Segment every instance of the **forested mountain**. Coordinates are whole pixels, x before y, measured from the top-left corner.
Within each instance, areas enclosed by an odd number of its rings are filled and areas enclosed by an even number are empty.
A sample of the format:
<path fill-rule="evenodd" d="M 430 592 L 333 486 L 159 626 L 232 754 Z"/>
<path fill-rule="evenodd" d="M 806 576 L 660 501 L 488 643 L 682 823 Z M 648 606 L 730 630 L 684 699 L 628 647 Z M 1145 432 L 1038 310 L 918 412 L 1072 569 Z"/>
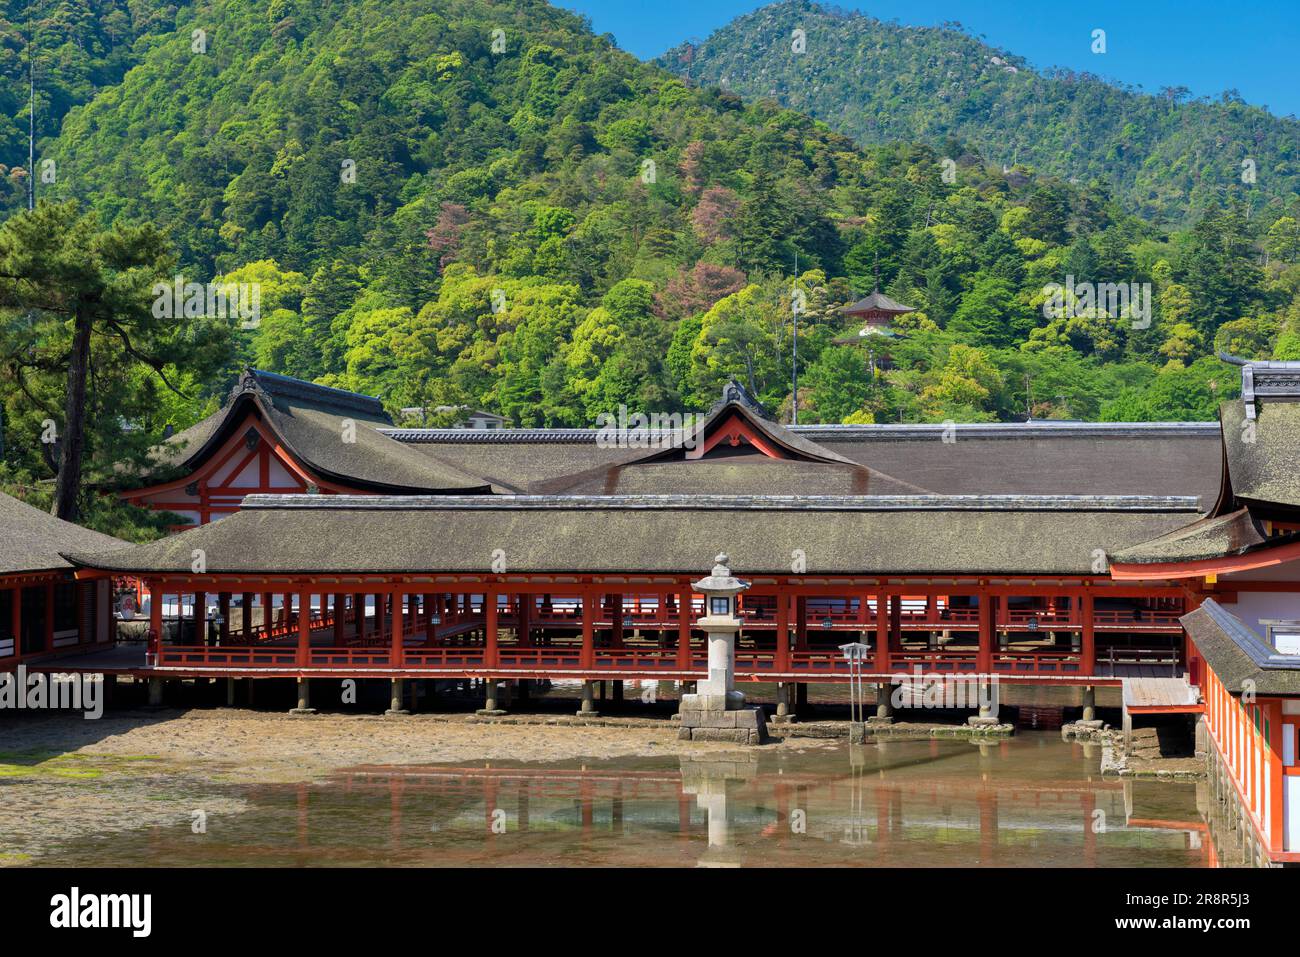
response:
<path fill-rule="evenodd" d="M 87 6 L 51 1 L 52 18 L 92 12 L 58 48 L 83 71 L 84 82 L 61 78 L 66 115 L 37 151 L 58 173 L 37 192 L 47 202 L 77 201 L 104 225 L 152 224 L 166 233 L 185 281 L 247 283 L 261 294 L 254 322 L 230 321 L 225 338 L 209 316 L 137 317 L 144 345 L 113 324 L 91 345 L 89 474 L 105 476 L 124 453 L 209 411 L 241 362 L 381 396 L 391 409 L 467 404 L 501 412 L 515 424 L 591 426 L 602 411 L 705 409 L 733 376 L 786 416 L 791 412 L 792 303 L 799 303 L 800 421 L 975 421 L 1025 417 L 1206 419 L 1236 387 L 1236 375 L 1211 356 L 1215 344 L 1249 356 L 1300 356 L 1300 209 L 1255 206 L 1233 193 L 1173 230 L 1135 215 L 1102 181 L 1071 182 L 1037 167 L 1001 168 L 955 139 L 937 147 L 901 142 L 862 147 L 797 110 L 683 80 L 621 52 L 580 18 L 536 0 L 218 0 L 179 9 L 147 0 Z M 41 430 L 62 421 L 70 327 L 22 282 L 0 289 L 0 385 L 5 405 L 5 464 L 12 474 L 48 477 L 54 467 Z M 94 225 L 52 208 L 39 220 L 14 215 L 0 230 L 1 272 L 64 288 L 45 265 L 51 258 L 97 296 L 174 278 L 152 233 L 97 236 Z M 875 286 L 913 307 L 887 351 L 832 343 L 855 327 L 836 310 Z M 1151 312 L 1083 308 L 1048 318 L 1043 307 L 1053 283 L 1137 284 L 1150 291 Z M 104 25 L 129 10 L 131 28 Z M 84 249 L 96 268 L 78 271 Z"/>
<path fill-rule="evenodd" d="M 1058 70 L 1040 71 L 1014 52 L 990 47 L 953 24 L 932 28 L 902 26 L 805 0 L 787 0 L 739 17 L 701 42 L 688 42 L 670 51 L 659 61 L 693 82 L 716 85 L 747 97 L 772 97 L 785 106 L 819 118 L 863 144 L 916 140 L 941 149 L 950 137 L 967 143 L 989 162 L 1009 166 L 1019 162 L 1061 178 L 1104 183 L 1125 207 L 1154 221 L 1191 222 L 1230 195 L 1258 212 L 1280 210 L 1300 189 L 1300 122 L 1245 104 L 1234 90 L 1217 97 L 1192 100 L 1186 88 L 1170 87 L 1147 93 L 1106 82 L 1096 75 Z M 1093 57 L 1104 76 L 1107 58 L 1103 51 Z M 1110 37 L 1110 42 L 1132 42 L 1132 38 Z"/>
<path fill-rule="evenodd" d="M 36 135 L 40 140 L 56 135 L 69 108 L 87 102 L 99 91 L 116 84 L 136 61 L 135 42 L 139 37 L 172 33 L 176 4 L 125 0 L 0 0 L 0 113 L 0 208 L 13 209 L 26 203 L 26 171 L 29 155 L 29 82 L 35 79 Z"/>

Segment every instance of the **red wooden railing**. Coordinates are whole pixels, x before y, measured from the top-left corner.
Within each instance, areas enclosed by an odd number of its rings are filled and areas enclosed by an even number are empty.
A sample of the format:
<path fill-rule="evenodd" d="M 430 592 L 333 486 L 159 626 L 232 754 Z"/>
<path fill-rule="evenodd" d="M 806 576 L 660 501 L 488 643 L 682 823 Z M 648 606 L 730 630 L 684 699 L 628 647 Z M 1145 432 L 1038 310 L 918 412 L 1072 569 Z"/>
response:
<path fill-rule="evenodd" d="M 993 672 L 1000 673 L 1022 675 L 1047 675 L 1078 674 L 1082 672 L 1083 665 L 1080 654 L 1073 652 L 1051 651 L 993 651 Z"/>
<path fill-rule="evenodd" d="M 919 664 L 925 671 L 942 672 L 978 672 L 978 651 L 974 649 L 946 649 L 944 650 L 909 651 L 893 651 L 889 653 L 890 668 L 909 671 Z"/>
<path fill-rule="evenodd" d="M 188 646 L 162 645 L 159 650 L 157 664 L 163 666 L 263 667 L 268 666 L 293 666 L 297 660 L 296 648 L 289 646 L 264 647 L 239 645 L 219 646 Z"/>
<path fill-rule="evenodd" d="M 457 668 L 481 668 L 484 664 L 485 653 L 483 647 L 470 647 L 468 648 L 407 648 L 404 652 L 405 667 L 412 668 L 450 669 Z"/>

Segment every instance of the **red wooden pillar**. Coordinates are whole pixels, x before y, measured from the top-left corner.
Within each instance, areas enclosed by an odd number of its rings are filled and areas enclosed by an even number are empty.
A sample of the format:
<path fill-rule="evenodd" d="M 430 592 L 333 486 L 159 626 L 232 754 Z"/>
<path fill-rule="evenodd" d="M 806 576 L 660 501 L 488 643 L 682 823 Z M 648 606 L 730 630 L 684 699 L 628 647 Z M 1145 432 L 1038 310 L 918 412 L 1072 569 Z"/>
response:
<path fill-rule="evenodd" d="M 273 624 L 274 617 L 273 600 L 272 594 L 268 592 L 261 593 L 261 603 L 263 620 L 262 625 L 264 635 L 269 637 Z"/>
<path fill-rule="evenodd" d="M 531 593 L 523 593 L 517 596 L 518 605 L 517 624 L 517 642 L 520 647 L 531 647 L 531 625 L 532 597 Z"/>
<path fill-rule="evenodd" d="M 354 593 L 352 597 L 352 608 L 355 627 L 355 638 L 359 644 L 365 639 L 365 594 Z"/>
<path fill-rule="evenodd" d="M 162 610 L 164 597 L 159 586 L 155 584 L 151 586 L 150 611 L 149 663 L 155 665 L 160 663 L 160 655 L 162 640 Z"/>
<path fill-rule="evenodd" d="M 789 611 L 790 600 L 789 595 L 784 589 L 778 588 L 776 598 L 776 656 L 775 667 L 778 672 L 786 672 L 790 670 Z M 865 609 L 865 598 L 861 603 Z"/>
<path fill-rule="evenodd" d="M 346 626 L 346 595 L 337 591 L 333 596 L 333 638 L 336 645 L 341 645 L 345 642 Z"/>
<path fill-rule="evenodd" d="M 677 593 L 678 617 L 678 626 L 676 656 L 676 665 L 679 669 L 688 670 L 691 666 L 691 652 L 690 648 L 691 624 L 692 592 L 688 589 Z"/>
<path fill-rule="evenodd" d="M 484 596 L 485 636 L 485 650 L 484 661 L 486 667 L 495 667 L 499 664 L 497 591 L 488 588 Z"/>
<path fill-rule="evenodd" d="M 795 599 L 796 613 L 796 633 L 795 649 L 801 651 L 806 651 L 808 647 L 807 634 L 808 627 L 806 598 L 801 596 Z"/>
<path fill-rule="evenodd" d="M 901 620 L 902 598 L 901 594 L 890 595 L 889 610 L 890 644 L 891 648 L 902 648 L 902 637 Z"/>
<path fill-rule="evenodd" d="M 220 622 L 219 629 L 219 644 L 224 646 L 229 644 L 231 631 L 230 625 L 231 607 L 231 592 L 220 592 L 218 598 Z"/>
<path fill-rule="evenodd" d="M 431 620 L 435 607 L 435 601 L 441 597 L 427 593 L 423 595 L 421 602 L 421 626 L 424 631 L 426 644 L 431 643 L 433 636 L 433 632 Z"/>
<path fill-rule="evenodd" d="M 297 621 L 298 644 L 297 649 L 297 661 L 299 665 L 305 666 L 309 664 L 310 658 L 310 595 L 304 591 L 298 592 L 299 611 Z M 286 594 L 286 605 L 290 596 Z"/>
<path fill-rule="evenodd" d="M 624 643 L 623 613 L 624 609 L 624 597 L 621 590 L 618 594 L 611 596 L 610 606 L 612 639 L 610 644 L 612 648 L 622 648 Z"/>
<path fill-rule="evenodd" d="M 979 647 L 977 661 L 977 671 L 982 674 L 990 674 L 993 670 L 993 655 L 995 619 L 993 605 L 993 597 L 987 588 L 982 588 L 978 595 L 978 610 L 979 614 L 978 635 Z"/>
<path fill-rule="evenodd" d="M 251 641 L 252 629 L 252 623 L 251 618 L 253 603 L 253 593 L 243 592 L 241 595 L 241 632 L 243 640 L 247 643 Z"/>
<path fill-rule="evenodd" d="M 886 674 L 890 671 L 889 656 L 890 645 L 889 636 L 889 596 L 884 590 L 876 592 L 875 601 L 876 627 L 876 641 L 874 671 L 879 674 Z"/>
<path fill-rule="evenodd" d="M 404 616 L 402 612 L 403 594 L 395 591 L 392 595 L 393 612 L 392 617 L 390 662 L 393 667 L 401 667 L 404 663 Z"/>
<path fill-rule="evenodd" d="M 1080 672 L 1085 675 L 1093 675 L 1096 671 L 1096 660 L 1094 618 L 1094 597 L 1091 591 L 1085 591 L 1080 598 L 1081 610 L 1081 655 Z"/>
<path fill-rule="evenodd" d="M 195 591 L 194 596 L 193 616 L 194 626 L 193 631 L 195 645 L 206 646 L 208 642 L 206 611 L 206 592 Z"/>
<path fill-rule="evenodd" d="M 1260 738 L 1266 747 L 1264 759 L 1268 767 L 1268 793 L 1263 802 L 1269 818 L 1264 822 L 1268 832 L 1268 850 L 1274 853 L 1283 851 L 1285 829 L 1284 812 L 1286 803 L 1285 792 L 1285 774 L 1282 762 L 1283 736 L 1283 720 L 1282 703 L 1280 699 L 1270 699 L 1261 704 L 1268 723 L 1268 736 L 1264 737 L 1262 725 Z"/>
<path fill-rule="evenodd" d="M 594 632 L 594 623 L 598 608 L 597 597 L 591 590 L 587 590 L 582 593 L 582 649 L 580 659 L 582 669 L 592 669 L 595 665 Z"/>

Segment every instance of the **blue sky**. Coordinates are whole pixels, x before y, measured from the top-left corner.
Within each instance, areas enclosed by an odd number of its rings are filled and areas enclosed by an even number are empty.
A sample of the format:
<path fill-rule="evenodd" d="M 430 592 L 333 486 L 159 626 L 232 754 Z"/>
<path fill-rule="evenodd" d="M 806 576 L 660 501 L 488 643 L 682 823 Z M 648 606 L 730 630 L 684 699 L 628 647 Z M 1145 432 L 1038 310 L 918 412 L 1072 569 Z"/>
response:
<path fill-rule="evenodd" d="M 978 3 L 949 0 L 839 0 L 838 6 L 858 10 L 882 20 L 896 20 L 905 25 L 932 25 L 955 20 L 991 45 L 1022 56 L 1037 68 L 1060 66 L 1132 84 L 1152 93 L 1165 86 L 1187 86 L 1194 94 L 1215 96 L 1226 89 L 1236 89 L 1248 103 L 1266 106 L 1277 115 L 1300 114 L 1300 1 L 1262 0 L 1249 4 L 1204 0 L 1089 0 L 1019 0 L 984 0 Z M 686 39 L 702 39 L 738 15 L 766 5 L 753 0 L 554 0 L 560 6 L 589 16 L 596 32 L 613 34 L 621 48 L 647 60 Z M 1107 53 L 1095 55 L 1091 50 L 1093 29 L 1106 30 Z"/>

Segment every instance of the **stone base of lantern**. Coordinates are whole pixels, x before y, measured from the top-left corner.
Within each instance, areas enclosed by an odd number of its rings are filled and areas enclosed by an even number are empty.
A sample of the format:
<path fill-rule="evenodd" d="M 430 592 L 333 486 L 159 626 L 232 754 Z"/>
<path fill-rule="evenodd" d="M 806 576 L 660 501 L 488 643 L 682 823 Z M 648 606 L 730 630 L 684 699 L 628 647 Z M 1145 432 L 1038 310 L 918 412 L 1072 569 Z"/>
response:
<path fill-rule="evenodd" d="M 766 720 L 763 710 L 745 705 L 743 695 L 734 691 L 727 694 L 688 694 L 682 696 L 679 711 L 679 740 L 722 741 L 751 745 L 764 744 L 768 739 Z"/>

